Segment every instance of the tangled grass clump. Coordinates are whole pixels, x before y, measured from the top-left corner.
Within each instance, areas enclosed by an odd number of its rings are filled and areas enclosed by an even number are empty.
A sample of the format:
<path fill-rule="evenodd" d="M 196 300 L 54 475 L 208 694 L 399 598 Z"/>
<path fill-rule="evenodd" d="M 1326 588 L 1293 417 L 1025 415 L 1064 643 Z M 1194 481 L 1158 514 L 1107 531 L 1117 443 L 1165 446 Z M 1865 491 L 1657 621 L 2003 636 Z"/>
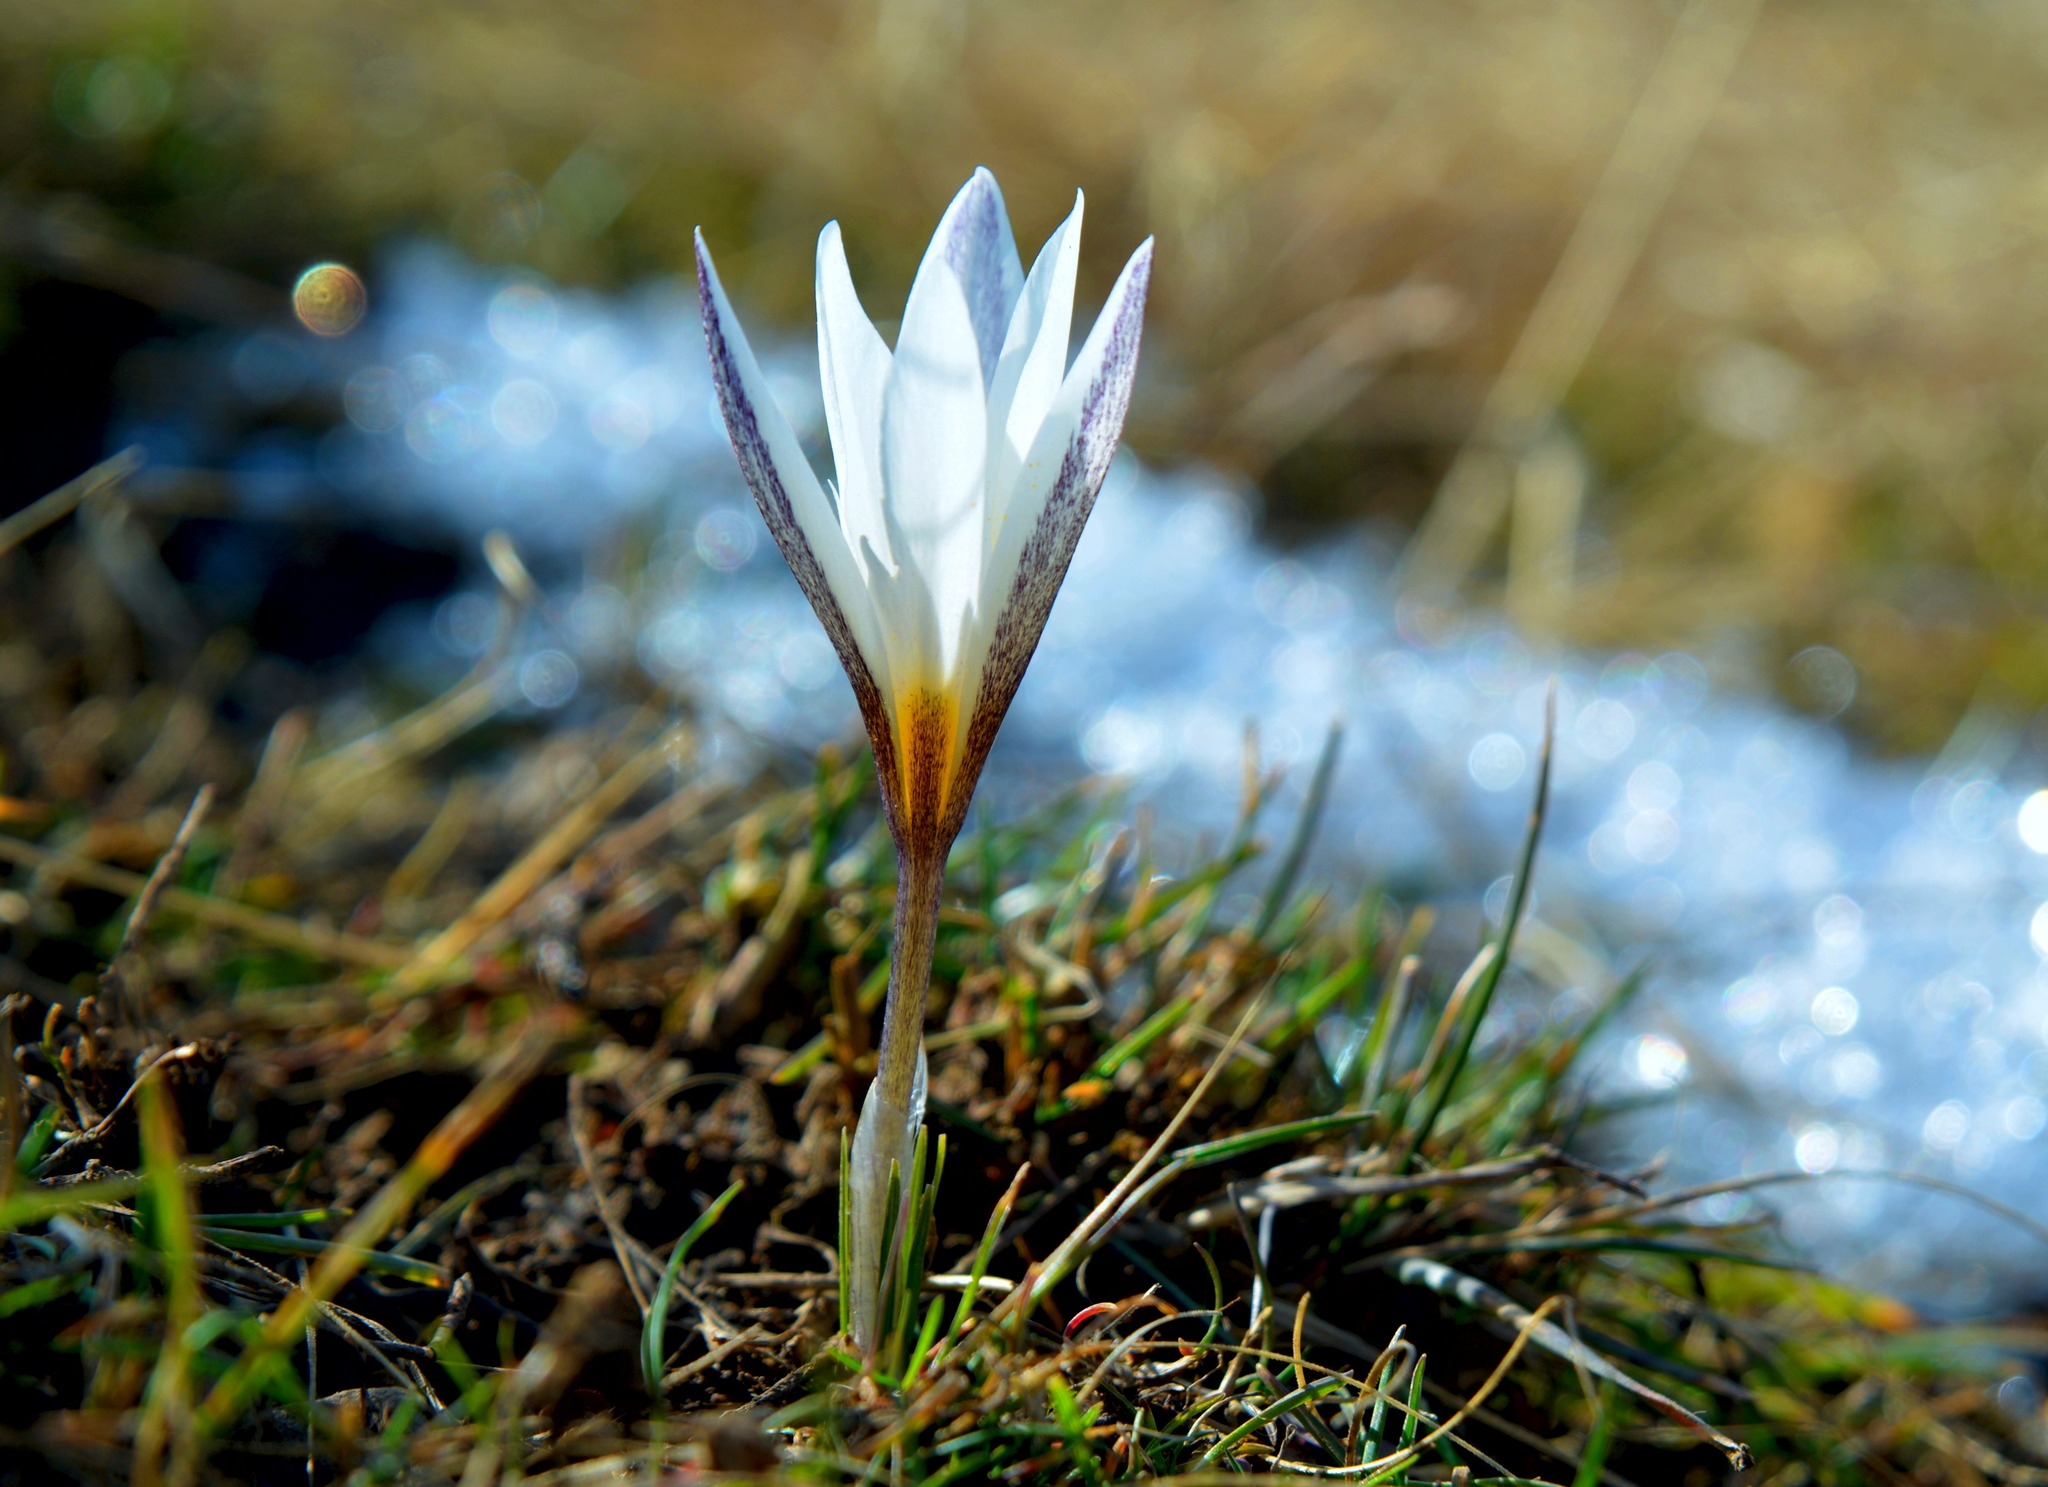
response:
<path fill-rule="evenodd" d="M 1597 1163 L 1601 1106 L 1577 1068 L 1626 988 L 1579 1024 L 1482 1039 L 1497 994 L 1515 996 L 1514 906 L 1460 976 L 1431 970 L 1430 916 L 1373 893 L 1346 905 L 1304 869 L 1331 752 L 1269 873 L 1256 846 L 1276 780 L 1249 762 L 1240 827 L 1216 852 L 1169 876 L 1113 792 L 1090 785 L 1028 816 L 969 830 L 954 853 L 932 976 L 930 1124 L 872 1366 L 842 1336 L 839 1172 L 887 977 L 893 872 L 867 772 L 826 755 L 811 774 L 722 775 L 695 746 L 694 720 L 623 667 L 586 718 L 547 730 L 497 712 L 525 600 L 508 584 L 502 641 L 461 684 L 349 738 L 322 734 L 317 697 L 251 728 L 216 640 L 170 671 L 66 528 L 0 554 L 9 708 L 0 958 L 11 1058 L 0 1062 L 0 1481 L 564 1483 L 715 1474 L 819 1482 L 1202 1480 L 1290 1472 L 1355 1481 L 1723 1482 L 1897 1483 L 2041 1480 L 2037 1443 L 1994 1397 L 2039 1332 L 1942 1327 L 1816 1278 L 1763 1227 L 1707 1222 L 1696 1199 Z M 118 501 L 118 471 L 81 498 Z"/>

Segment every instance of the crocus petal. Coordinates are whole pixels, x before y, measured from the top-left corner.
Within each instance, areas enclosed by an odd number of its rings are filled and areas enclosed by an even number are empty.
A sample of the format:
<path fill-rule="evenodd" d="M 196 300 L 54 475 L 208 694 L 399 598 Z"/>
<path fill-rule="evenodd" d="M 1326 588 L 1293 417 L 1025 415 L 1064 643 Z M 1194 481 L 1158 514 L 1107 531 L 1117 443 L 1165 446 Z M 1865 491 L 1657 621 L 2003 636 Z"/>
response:
<path fill-rule="evenodd" d="M 1152 246 L 1149 238 L 1129 260 L 1063 383 L 1012 492 L 1007 519 L 989 555 L 982 582 L 988 616 L 974 627 L 962 670 L 975 690 L 950 773 L 947 831 L 957 832 L 979 773 L 1033 653 L 1118 442 L 1129 403 L 1138 357 Z"/>
<path fill-rule="evenodd" d="M 816 296 L 824 410 L 836 468 L 839 521 L 849 550 L 859 556 L 865 543 L 887 571 L 895 568 L 883 514 L 881 435 L 883 392 L 891 361 L 890 351 L 860 304 L 848 268 L 837 222 L 828 224 L 820 236 L 816 274 Z"/>
<path fill-rule="evenodd" d="M 941 259 L 952 268 L 965 293 L 974 330 L 984 384 L 992 380 L 1023 280 L 1023 272 L 1001 192 L 991 172 L 979 167 L 945 211 L 928 249 L 925 264 Z"/>
<path fill-rule="evenodd" d="M 884 800 L 892 811 L 899 794 L 892 714 L 887 702 L 889 679 L 874 606 L 826 496 L 786 415 L 769 391 L 699 233 L 696 244 L 700 294 L 707 345 L 722 412 L 738 461 L 768 528 L 837 653 L 850 682 L 875 751 Z"/>
<path fill-rule="evenodd" d="M 963 625 L 978 598 L 983 539 L 986 402 L 968 303 L 960 281 L 946 261 L 928 257 L 914 280 L 884 392 L 882 425 L 883 483 L 891 543 L 899 566 L 894 582 L 877 587 L 877 598 L 899 694 L 919 686 L 939 688 L 953 675 Z"/>
<path fill-rule="evenodd" d="M 1076 279 L 1084 202 L 1078 190 L 1073 211 L 1041 248 L 1015 306 L 989 392 L 990 443 L 988 481 L 991 539 L 1001 524 L 1016 477 L 1057 394 L 1065 371 Z"/>

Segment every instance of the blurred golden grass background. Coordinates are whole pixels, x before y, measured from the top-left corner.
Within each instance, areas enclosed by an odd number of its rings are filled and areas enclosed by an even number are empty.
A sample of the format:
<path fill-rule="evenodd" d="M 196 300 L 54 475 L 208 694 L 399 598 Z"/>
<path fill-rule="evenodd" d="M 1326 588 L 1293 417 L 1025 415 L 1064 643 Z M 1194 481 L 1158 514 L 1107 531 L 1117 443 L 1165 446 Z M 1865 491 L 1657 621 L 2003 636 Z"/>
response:
<path fill-rule="evenodd" d="M 1777 666 L 1809 643 L 1838 646 L 1863 677 L 1852 720 L 1894 747 L 1936 748 L 1971 705 L 2022 716 L 2048 698 L 2047 339 L 2048 11 L 2022 0 L 1577 0 L 1403 4 L 1301 0 L 967 3 L 957 0 L 705 0 L 671 5 L 279 0 L 0 2 L 0 187 L 14 219 L 12 279 L 65 266 L 19 222 L 60 223 L 282 284 L 316 256 L 363 258 L 395 234 L 444 236 L 478 256 L 598 285 L 684 269 L 698 223 L 754 310 L 806 326 L 817 225 L 840 218 L 871 310 L 897 305 L 936 212 L 975 163 L 996 170 L 1027 245 L 1051 229 L 1079 184 L 1090 198 L 1084 295 L 1148 232 L 1160 239 L 1147 364 L 1133 442 L 1149 459 L 1212 459 L 1258 483 L 1274 531 L 1302 541 L 1360 516 L 1430 527 L 1408 570 L 1417 592 L 1503 602 L 1530 630 L 1601 646 L 1692 645 Z"/>

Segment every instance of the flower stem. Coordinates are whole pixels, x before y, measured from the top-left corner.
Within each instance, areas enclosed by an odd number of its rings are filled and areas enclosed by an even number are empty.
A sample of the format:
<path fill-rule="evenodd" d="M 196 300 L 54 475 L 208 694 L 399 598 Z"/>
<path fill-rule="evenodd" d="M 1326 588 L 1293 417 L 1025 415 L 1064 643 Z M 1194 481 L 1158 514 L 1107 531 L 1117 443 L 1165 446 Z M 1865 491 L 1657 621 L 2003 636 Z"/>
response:
<path fill-rule="evenodd" d="M 945 853 L 899 852 L 899 873 L 891 972 L 876 1076 L 869 1089 L 854 1133 L 849 1168 L 849 1287 L 853 1315 L 848 1321 L 859 1349 L 872 1358 L 881 1344 L 883 1277 L 894 1264 L 894 1256 L 883 1254 L 883 1233 L 888 1227 L 887 1196 L 892 1165 L 899 1174 L 900 1200 L 894 1231 L 901 1239 L 904 1216 L 917 1197 L 908 1190 L 916 1135 L 924 1109 L 923 1025 L 934 952 Z"/>
<path fill-rule="evenodd" d="M 895 909 L 891 972 L 884 1014 L 876 1079 L 889 1103 L 901 1106 L 908 1104 L 922 1042 L 944 873 L 944 854 L 899 853 L 898 893 Z"/>

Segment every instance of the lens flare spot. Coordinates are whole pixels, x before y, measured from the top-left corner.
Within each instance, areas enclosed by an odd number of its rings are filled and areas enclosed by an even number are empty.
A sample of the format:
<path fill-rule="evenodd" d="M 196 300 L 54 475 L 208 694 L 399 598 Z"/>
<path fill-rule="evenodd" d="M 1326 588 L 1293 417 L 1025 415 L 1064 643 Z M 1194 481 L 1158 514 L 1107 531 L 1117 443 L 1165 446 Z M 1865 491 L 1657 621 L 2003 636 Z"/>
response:
<path fill-rule="evenodd" d="M 345 265 L 330 262 L 316 265 L 306 270 L 295 283 L 292 296 L 294 313 L 303 325 L 317 335 L 332 338 L 345 336 L 363 320 L 368 304 L 367 289 L 359 276 Z"/>
<path fill-rule="evenodd" d="M 1662 1090 L 1672 1089 L 1685 1082 L 1689 1069 L 1689 1057 L 1685 1049 L 1674 1040 L 1655 1034 L 1646 1034 L 1637 1042 L 1634 1059 L 1638 1076 L 1647 1087 Z"/>
<path fill-rule="evenodd" d="M 1479 740 L 1468 755 L 1468 771 L 1475 783 L 1487 791 L 1500 792 L 1511 788 L 1522 778 L 1526 763 L 1526 754 L 1520 742 L 1507 733 L 1491 733 Z"/>
<path fill-rule="evenodd" d="M 1795 1140 L 1794 1155 L 1796 1163 L 1804 1172 L 1817 1175 L 1834 1169 L 1841 1157 L 1841 1142 L 1838 1134 L 1832 1126 L 1815 1122 L 1802 1129 Z"/>
<path fill-rule="evenodd" d="M 506 443 L 519 447 L 531 447 L 544 441 L 554 429 L 557 419 L 557 404 L 553 393 L 544 383 L 532 378 L 514 378 L 498 390 L 491 403 L 491 422 Z"/>
<path fill-rule="evenodd" d="M 2017 814 L 2017 828 L 2021 840 L 2027 848 L 2037 854 L 2048 855 L 2048 789 L 2035 791 L 2026 798 Z"/>
<path fill-rule="evenodd" d="M 1817 993 L 1812 1001 L 1810 1013 L 1814 1026 L 1824 1034 L 1833 1037 L 1845 1035 L 1855 1027 L 1860 1015 L 1858 999 L 1848 989 L 1838 986 L 1830 986 Z"/>
<path fill-rule="evenodd" d="M 1958 1101 L 1950 1100 L 1939 1104 L 1929 1113 L 1923 1124 L 1923 1140 L 1930 1149 L 1945 1151 L 1953 1150 L 1960 1145 L 1969 1132 L 1971 1116 L 1968 1107 Z"/>

